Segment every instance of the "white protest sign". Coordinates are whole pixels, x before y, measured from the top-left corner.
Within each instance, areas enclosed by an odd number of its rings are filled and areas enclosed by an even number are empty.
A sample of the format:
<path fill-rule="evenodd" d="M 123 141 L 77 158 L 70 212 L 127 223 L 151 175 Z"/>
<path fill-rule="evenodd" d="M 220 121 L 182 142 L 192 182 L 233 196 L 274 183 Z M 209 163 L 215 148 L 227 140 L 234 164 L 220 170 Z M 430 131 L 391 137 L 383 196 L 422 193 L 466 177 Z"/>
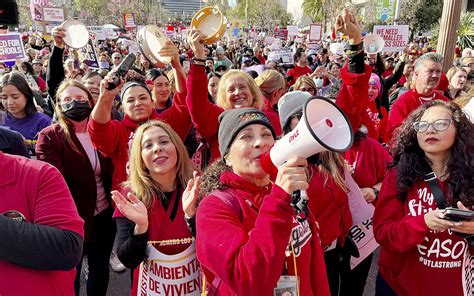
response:
<path fill-rule="evenodd" d="M 104 33 L 106 38 L 109 39 L 114 39 L 116 36 L 116 34 L 112 28 L 104 28 Z"/>
<path fill-rule="evenodd" d="M 310 26 L 309 37 L 310 38 L 308 38 L 310 42 L 313 41 L 320 41 L 322 38 L 322 24 L 311 24 Z"/>
<path fill-rule="evenodd" d="M 101 26 L 89 26 L 87 27 L 89 31 L 97 35 L 97 40 L 105 40 L 106 38 L 105 31 L 103 27 Z"/>
<path fill-rule="evenodd" d="M 293 58 L 293 54 L 291 49 L 286 49 L 282 50 L 274 51 L 269 52 L 267 60 L 272 61 L 279 61 L 288 64 L 292 64 L 294 63 Z"/>
<path fill-rule="evenodd" d="M 298 34 L 298 26 L 293 25 L 289 25 L 288 27 L 287 25 L 288 35 L 291 36 L 297 36 Z"/>
<path fill-rule="evenodd" d="M 355 225 L 349 230 L 349 235 L 353 240 L 357 247 L 359 251 L 360 256 L 358 258 L 352 257 L 350 263 L 351 270 L 353 269 L 377 249 L 379 245 L 376 241 L 374 237 L 373 230 L 373 217 L 357 225 Z"/>
<path fill-rule="evenodd" d="M 353 225 L 357 225 L 373 217 L 374 209 L 374 205 L 367 203 L 359 187 L 354 180 L 348 170 L 345 170 L 345 178 L 346 184 L 349 190 L 348 197 L 349 204 L 350 210 L 352 215 Z"/>
<path fill-rule="evenodd" d="M 181 32 L 181 38 L 186 40 L 188 36 L 189 30 L 190 29 L 183 29 Z"/>
<path fill-rule="evenodd" d="M 271 36 L 266 36 L 268 37 L 265 37 L 264 41 L 266 45 L 270 45 L 275 41 L 275 37 Z"/>
<path fill-rule="evenodd" d="M 383 51 L 390 52 L 400 52 L 404 50 L 408 46 L 409 30 L 409 25 L 375 25 L 372 33 L 379 35 L 384 39 L 385 43 Z"/>
<path fill-rule="evenodd" d="M 139 265 L 139 273 L 137 295 L 183 295 L 200 296 L 200 272 L 199 263 L 196 257 L 195 244 L 194 242 L 184 251 L 175 255 L 167 255 L 162 253 L 151 245 L 147 245 L 145 260 Z"/>
<path fill-rule="evenodd" d="M 43 20 L 46 22 L 60 22 L 58 23 L 64 22 L 65 18 L 65 13 L 64 8 L 63 8 L 43 7 Z"/>

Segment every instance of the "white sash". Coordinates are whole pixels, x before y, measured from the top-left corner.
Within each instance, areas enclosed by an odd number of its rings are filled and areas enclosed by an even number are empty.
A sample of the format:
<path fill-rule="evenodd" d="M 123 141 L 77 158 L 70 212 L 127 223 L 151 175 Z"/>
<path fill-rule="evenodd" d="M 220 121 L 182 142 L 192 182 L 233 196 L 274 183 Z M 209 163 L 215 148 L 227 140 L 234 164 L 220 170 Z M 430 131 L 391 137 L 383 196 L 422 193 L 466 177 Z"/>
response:
<path fill-rule="evenodd" d="M 157 250 L 153 245 L 149 244 L 146 250 L 146 257 L 139 267 L 139 272 L 137 292 L 137 296 L 154 295 L 170 295 L 174 296 L 183 295 L 187 295 L 200 296 L 200 272 L 199 264 L 196 257 L 196 251 L 194 240 L 187 249 L 180 253 L 173 255 L 166 255 Z"/>

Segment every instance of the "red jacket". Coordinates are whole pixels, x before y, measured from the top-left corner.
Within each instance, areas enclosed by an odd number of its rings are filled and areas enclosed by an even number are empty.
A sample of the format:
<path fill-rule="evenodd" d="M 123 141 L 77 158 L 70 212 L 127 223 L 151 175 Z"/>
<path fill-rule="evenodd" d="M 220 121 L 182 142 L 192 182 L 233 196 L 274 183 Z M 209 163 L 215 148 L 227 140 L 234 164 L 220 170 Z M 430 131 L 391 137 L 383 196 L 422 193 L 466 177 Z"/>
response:
<path fill-rule="evenodd" d="M 277 137 L 280 137 L 282 134 L 282 128 L 279 120 L 279 116 L 277 112 L 270 105 L 270 101 L 266 99 L 264 99 L 264 105 L 262 109 L 262 110 L 266 115 L 269 119 L 271 123 Z"/>
<path fill-rule="evenodd" d="M 358 130 L 362 122 L 362 113 L 366 110 L 368 103 L 368 84 L 372 71 L 372 67 L 368 65 L 365 65 L 365 72 L 361 74 L 353 73 L 348 72 L 348 67 L 346 66 L 340 70 L 342 82 L 340 90 L 336 99 L 337 106 L 345 113 L 349 120 L 354 133 Z"/>
<path fill-rule="evenodd" d="M 188 94 L 186 99 L 192 121 L 196 130 L 210 146 L 211 152 L 211 162 L 220 157 L 218 142 L 218 131 L 219 123 L 218 121 L 219 115 L 226 110 L 208 101 L 207 78 L 204 67 L 191 64 L 190 70 L 188 74 L 187 87 Z M 276 133 L 280 125 L 278 117 L 271 113 L 273 111 L 263 111 L 268 117 Z"/>
<path fill-rule="evenodd" d="M 346 237 L 352 225 L 352 218 L 349 206 L 347 193 L 337 185 L 331 175 L 321 172 L 316 166 L 312 165 L 311 170 L 312 177 L 307 191 L 309 199 L 309 208 L 315 216 L 316 220 L 319 224 L 322 248 L 328 247 L 337 238 L 339 245 L 343 246 Z"/>
<path fill-rule="evenodd" d="M 392 106 L 389 114 L 387 135 L 386 139 L 390 141 L 393 139 L 395 129 L 399 127 L 410 113 L 415 110 L 424 103 L 434 100 L 450 101 L 441 94 L 435 91 L 432 96 L 428 97 L 423 97 L 415 89 L 411 89 L 399 97 Z"/>
<path fill-rule="evenodd" d="M 127 180 L 128 174 L 126 170 L 129 158 L 129 152 L 133 139 L 134 134 L 140 123 L 133 121 L 126 114 L 122 121 L 114 120 L 108 122 L 104 124 L 99 123 L 95 121 L 91 117 L 88 123 L 88 130 L 92 142 L 96 148 L 111 158 L 114 165 L 114 169 L 112 185 L 112 189 L 119 189 L 121 183 Z M 148 120 L 161 120 L 169 124 L 179 136 L 183 143 L 192 125 L 188 110 L 184 101 L 185 95 L 177 93 L 174 98 L 172 106 L 158 115 L 154 109 Z"/>
<path fill-rule="evenodd" d="M 216 274 L 222 281 L 216 295 L 274 295 L 273 291 L 283 271 L 286 260 L 288 274 L 294 274 L 293 255 L 286 257 L 285 253 L 289 246 L 289 239 L 292 238 L 296 256 L 297 272 L 300 278 L 300 295 L 330 295 L 327 279 L 323 254 L 318 235 L 317 226 L 311 217 L 304 223 L 300 224 L 295 218 L 295 211 L 290 204 L 290 195 L 276 185 L 260 187 L 243 179 L 232 172 L 224 172 L 220 178 L 221 182 L 230 188 L 225 190 L 228 194 L 232 194 L 237 200 L 241 210 L 240 215 L 220 198 L 212 194 L 204 198 L 199 206 L 197 214 L 197 255 L 206 278 L 207 282 L 212 282 Z"/>
<path fill-rule="evenodd" d="M 472 281 L 472 274 L 463 274 L 463 269 L 470 270 L 466 265 L 465 258 L 468 254 L 469 250 L 466 240 L 450 231 L 436 232 L 429 229 L 424 220 L 424 213 L 438 208 L 427 184 L 423 181 L 416 182 L 409 191 L 405 201 L 400 200 L 397 184 L 397 172 L 395 168 L 388 173 L 383 183 L 374 216 L 374 234 L 376 239 L 382 247 L 379 260 L 379 271 L 384 279 L 398 296 L 411 295 L 423 296 L 442 295 L 468 295 L 465 289 L 464 278 L 470 276 Z M 445 185 L 440 181 L 440 185 L 446 195 Z"/>

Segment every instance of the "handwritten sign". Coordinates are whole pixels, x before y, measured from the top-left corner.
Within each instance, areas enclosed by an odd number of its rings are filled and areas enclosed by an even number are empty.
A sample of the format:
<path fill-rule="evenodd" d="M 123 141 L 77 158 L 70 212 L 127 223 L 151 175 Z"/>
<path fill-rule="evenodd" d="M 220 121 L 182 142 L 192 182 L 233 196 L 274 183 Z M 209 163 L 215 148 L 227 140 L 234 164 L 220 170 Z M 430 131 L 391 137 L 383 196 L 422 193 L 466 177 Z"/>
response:
<path fill-rule="evenodd" d="M 11 33 L 5 34 L 0 35 L 0 61 L 14 61 L 17 59 L 24 59 L 26 56 L 21 37 L 19 33 Z"/>
<path fill-rule="evenodd" d="M 63 8 L 43 7 L 43 20 L 46 22 L 54 22 L 59 23 L 64 22 L 65 18 L 65 12 L 64 8 Z"/>
<path fill-rule="evenodd" d="M 385 44 L 383 51 L 390 52 L 398 52 L 402 51 L 406 48 L 408 44 L 409 32 L 409 25 L 378 25 L 374 27 L 374 33 L 378 35 L 383 37 Z"/>

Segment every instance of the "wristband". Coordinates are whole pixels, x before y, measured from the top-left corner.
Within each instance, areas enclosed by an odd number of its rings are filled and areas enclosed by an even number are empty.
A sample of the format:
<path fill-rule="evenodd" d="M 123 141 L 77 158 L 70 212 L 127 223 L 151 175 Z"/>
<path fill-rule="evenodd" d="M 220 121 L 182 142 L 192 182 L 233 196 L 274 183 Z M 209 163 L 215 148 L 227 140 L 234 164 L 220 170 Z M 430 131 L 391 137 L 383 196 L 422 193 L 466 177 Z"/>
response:
<path fill-rule="evenodd" d="M 379 195 L 379 190 L 377 188 L 373 187 L 371 188 L 373 189 L 376 199 L 377 199 Z"/>
<path fill-rule="evenodd" d="M 193 58 L 191 62 L 193 64 L 199 66 L 205 66 L 205 62 L 201 60 L 198 60 Z"/>
<path fill-rule="evenodd" d="M 365 49 L 363 47 L 363 42 L 362 42 L 358 44 L 349 44 L 346 46 L 346 50 L 351 51 L 357 51 Z"/>
<path fill-rule="evenodd" d="M 192 59 L 193 61 L 197 61 L 205 63 L 205 59 L 201 59 L 194 57 Z"/>

